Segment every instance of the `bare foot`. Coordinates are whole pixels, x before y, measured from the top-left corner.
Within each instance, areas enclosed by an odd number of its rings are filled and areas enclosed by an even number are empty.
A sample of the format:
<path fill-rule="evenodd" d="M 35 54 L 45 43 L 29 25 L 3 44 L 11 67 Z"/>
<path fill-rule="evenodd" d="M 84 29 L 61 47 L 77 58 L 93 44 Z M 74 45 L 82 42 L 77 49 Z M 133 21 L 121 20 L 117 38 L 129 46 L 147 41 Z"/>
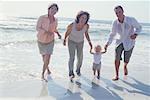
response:
<path fill-rule="evenodd" d="M 44 77 L 44 76 L 43 74 L 41 78 L 42 80 L 43 81 L 48 82 Z"/>
<path fill-rule="evenodd" d="M 124 75 L 128 75 L 128 71 L 127 68 L 124 68 Z"/>
<path fill-rule="evenodd" d="M 116 81 L 120 78 L 116 77 L 111 80 Z"/>
<path fill-rule="evenodd" d="M 100 76 L 97 76 L 97 79 L 100 79 Z"/>
<path fill-rule="evenodd" d="M 73 77 L 74 79 L 75 75 L 71 75 L 70 77 L 70 81 L 73 82 Z"/>
<path fill-rule="evenodd" d="M 49 76 L 51 73 L 51 71 L 49 70 L 47 72 Z"/>

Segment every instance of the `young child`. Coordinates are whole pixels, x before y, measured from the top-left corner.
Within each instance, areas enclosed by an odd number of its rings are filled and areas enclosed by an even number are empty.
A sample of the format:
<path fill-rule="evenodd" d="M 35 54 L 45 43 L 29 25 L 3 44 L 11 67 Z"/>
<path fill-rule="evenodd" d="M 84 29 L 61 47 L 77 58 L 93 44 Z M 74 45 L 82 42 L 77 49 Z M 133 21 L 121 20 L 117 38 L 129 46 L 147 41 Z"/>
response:
<path fill-rule="evenodd" d="M 96 72 L 97 70 L 97 78 L 100 79 L 100 75 L 101 63 L 101 55 L 105 53 L 106 53 L 106 48 L 105 51 L 102 52 L 102 49 L 100 45 L 96 45 L 94 50 L 96 51 L 94 52 L 91 51 L 91 54 L 93 54 L 93 61 L 94 59 L 93 64 L 93 72 L 95 77 Z"/>

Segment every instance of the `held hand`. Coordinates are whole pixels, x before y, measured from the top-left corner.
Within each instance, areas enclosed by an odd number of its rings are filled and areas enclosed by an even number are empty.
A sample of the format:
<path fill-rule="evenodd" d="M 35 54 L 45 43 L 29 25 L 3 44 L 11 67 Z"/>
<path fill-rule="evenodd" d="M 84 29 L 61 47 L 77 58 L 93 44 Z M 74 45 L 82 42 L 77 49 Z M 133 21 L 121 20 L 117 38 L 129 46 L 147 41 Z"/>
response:
<path fill-rule="evenodd" d="M 107 48 L 103 48 L 106 50 L 104 52 L 106 53 L 107 52 Z"/>
<path fill-rule="evenodd" d="M 57 34 L 59 39 L 61 39 L 61 36 L 58 31 L 54 32 Z"/>
<path fill-rule="evenodd" d="M 91 51 L 93 47 L 91 42 L 89 42 L 90 48 Z"/>
<path fill-rule="evenodd" d="M 106 53 L 107 52 L 108 42 L 104 47 L 105 51 L 103 52 Z"/>
<path fill-rule="evenodd" d="M 137 34 L 134 34 L 129 37 L 134 40 L 135 40 L 137 36 Z"/>
<path fill-rule="evenodd" d="M 106 44 L 104 48 L 107 52 L 107 50 L 108 44 Z"/>
<path fill-rule="evenodd" d="M 90 45 L 90 52 L 92 55 L 92 50 L 93 48 L 91 42 L 89 43 Z"/>
<path fill-rule="evenodd" d="M 107 51 L 107 47 L 109 47 L 107 45 L 104 47 L 105 51 Z"/>
<path fill-rule="evenodd" d="M 66 46 L 66 40 L 64 38 L 63 45 Z"/>
<path fill-rule="evenodd" d="M 61 39 L 61 35 L 58 35 L 59 39 Z"/>
<path fill-rule="evenodd" d="M 90 53 L 92 54 L 92 49 L 90 49 Z"/>

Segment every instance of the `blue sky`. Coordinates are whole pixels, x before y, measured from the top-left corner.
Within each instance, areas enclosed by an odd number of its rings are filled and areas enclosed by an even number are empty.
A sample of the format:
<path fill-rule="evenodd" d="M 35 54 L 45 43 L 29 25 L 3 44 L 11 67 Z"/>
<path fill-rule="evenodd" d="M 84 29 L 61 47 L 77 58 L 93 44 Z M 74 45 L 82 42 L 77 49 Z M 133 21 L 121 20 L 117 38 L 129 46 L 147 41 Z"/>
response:
<path fill-rule="evenodd" d="M 51 1 L 50 3 L 50 0 L 48 1 L 33 0 L 29 1 L 30 0 L 22 1 L 6 0 L 4 1 L 0 1 L 0 16 L 4 16 L 2 17 L 9 16 L 39 16 L 47 13 L 47 8 L 49 4 L 53 2 L 57 3 L 59 7 L 59 11 L 56 15 L 56 16 L 61 17 L 75 18 L 76 15 L 78 11 L 83 10 L 87 11 L 90 13 L 91 17 L 91 19 L 104 20 L 114 20 L 114 18 L 116 18 L 113 8 L 117 5 L 121 5 L 124 7 L 125 15 L 134 17 L 141 22 L 150 22 L 150 1 L 146 0 L 131 0 L 109 0 L 104 1 L 100 0 L 99 1 L 85 0 L 80 1 L 82 0 L 72 1 L 66 0 L 60 1 L 62 0 L 56 1 Z"/>

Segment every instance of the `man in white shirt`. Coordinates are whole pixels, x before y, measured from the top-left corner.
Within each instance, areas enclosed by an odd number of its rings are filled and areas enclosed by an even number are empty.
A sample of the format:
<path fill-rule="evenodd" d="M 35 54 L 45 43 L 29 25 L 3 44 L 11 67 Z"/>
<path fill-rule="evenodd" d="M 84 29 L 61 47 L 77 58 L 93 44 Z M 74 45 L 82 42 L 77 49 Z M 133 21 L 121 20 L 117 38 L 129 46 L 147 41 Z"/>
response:
<path fill-rule="evenodd" d="M 124 75 L 127 75 L 128 74 L 127 65 L 129 62 L 132 52 L 133 49 L 135 44 L 135 40 L 138 34 L 141 30 L 141 26 L 140 25 L 135 18 L 126 16 L 124 15 L 124 11 L 122 7 L 121 6 L 117 6 L 114 8 L 115 14 L 116 12 L 117 19 L 113 22 L 112 27 L 112 28 L 108 41 L 105 46 L 105 49 L 107 49 L 107 48 L 112 42 L 115 36 L 117 36 L 119 37 L 116 37 L 116 41 L 115 58 L 115 65 L 116 75 L 114 79 L 113 80 L 115 81 L 119 79 L 119 74 L 118 74 L 119 72 L 120 60 L 122 60 L 121 56 L 123 51 L 124 51 Z"/>

